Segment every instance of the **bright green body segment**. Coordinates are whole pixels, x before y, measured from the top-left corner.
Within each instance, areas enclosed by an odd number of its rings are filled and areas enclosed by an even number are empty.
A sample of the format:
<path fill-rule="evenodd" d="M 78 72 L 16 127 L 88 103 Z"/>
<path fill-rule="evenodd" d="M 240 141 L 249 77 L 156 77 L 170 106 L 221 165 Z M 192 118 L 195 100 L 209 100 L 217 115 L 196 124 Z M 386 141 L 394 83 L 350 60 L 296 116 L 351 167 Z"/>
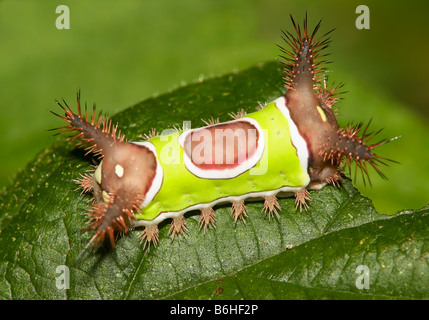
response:
<path fill-rule="evenodd" d="M 151 221 L 163 212 L 177 212 L 182 211 L 191 206 L 206 203 L 210 203 L 218 199 L 233 196 L 240 196 L 251 193 L 272 191 L 287 186 L 294 188 L 299 188 L 308 184 L 309 178 L 307 173 L 302 167 L 295 148 L 291 141 L 288 120 L 276 106 L 275 102 L 271 102 L 264 109 L 245 116 L 255 119 L 264 131 L 265 147 L 262 158 L 254 168 L 243 173 L 236 177 L 228 179 L 208 179 L 200 178 L 191 173 L 186 167 L 183 160 L 183 149 L 179 146 L 178 138 L 182 131 L 167 136 L 151 138 L 147 140 L 155 146 L 158 158 L 163 170 L 163 180 L 161 188 L 152 201 L 136 215 L 137 219 L 147 220 Z M 163 159 L 169 147 L 177 151 L 176 160 L 180 159 L 180 163 L 163 164 Z"/>

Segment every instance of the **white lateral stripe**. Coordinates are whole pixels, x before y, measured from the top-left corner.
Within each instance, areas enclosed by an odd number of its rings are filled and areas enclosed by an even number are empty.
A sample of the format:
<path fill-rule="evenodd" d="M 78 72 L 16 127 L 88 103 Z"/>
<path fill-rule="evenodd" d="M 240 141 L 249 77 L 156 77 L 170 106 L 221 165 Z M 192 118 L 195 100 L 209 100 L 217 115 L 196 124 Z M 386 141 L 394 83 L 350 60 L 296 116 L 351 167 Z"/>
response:
<path fill-rule="evenodd" d="M 191 159 L 184 150 L 183 151 L 183 160 L 186 167 L 191 173 L 198 177 L 208 179 L 226 179 L 233 178 L 254 167 L 262 157 L 264 151 L 265 145 L 265 140 L 262 128 L 259 124 L 254 118 L 246 117 L 235 120 L 223 123 L 222 124 L 238 122 L 247 122 L 254 126 L 258 132 L 259 136 L 257 142 L 258 145 L 255 153 L 242 163 L 231 169 L 225 169 L 221 170 L 213 169 L 201 169 L 194 165 Z M 188 135 L 190 135 L 193 131 L 198 129 L 192 130 L 186 130 L 179 136 L 178 140 L 180 145 L 182 149 L 184 148 L 184 142 Z M 216 124 L 211 126 L 216 126 Z"/>
<path fill-rule="evenodd" d="M 147 141 L 143 141 L 145 142 L 132 142 L 135 144 L 143 146 L 149 149 L 154 155 L 156 159 L 157 165 L 155 177 L 150 188 L 146 194 L 143 202 L 140 208 L 144 208 L 145 207 L 152 201 L 155 196 L 159 191 L 162 185 L 163 179 L 163 170 L 158 160 L 158 159 L 155 146 L 151 143 Z"/>
<path fill-rule="evenodd" d="M 209 208 L 221 203 L 236 202 L 250 198 L 262 198 L 266 196 L 270 196 L 278 194 L 280 192 L 291 192 L 295 193 L 300 190 L 302 190 L 302 187 L 293 187 L 285 186 L 278 189 L 270 191 L 256 192 L 248 193 L 243 195 L 237 196 L 231 196 L 217 199 L 209 203 L 205 203 L 193 205 L 186 208 L 180 211 L 174 212 L 164 212 L 158 215 L 155 219 L 151 220 L 134 220 L 132 223 L 132 227 L 157 225 L 164 220 L 169 218 L 173 219 L 182 215 L 187 212 L 194 210 L 200 210 L 205 208 Z"/>
<path fill-rule="evenodd" d="M 286 105 L 286 101 L 283 96 L 275 100 L 276 107 L 278 108 L 287 119 L 289 124 L 289 128 L 292 142 L 296 149 L 298 157 L 300 161 L 301 166 L 306 173 L 308 170 L 308 158 L 309 156 L 307 144 L 304 138 L 300 134 L 297 127 L 290 116 L 289 110 Z"/>

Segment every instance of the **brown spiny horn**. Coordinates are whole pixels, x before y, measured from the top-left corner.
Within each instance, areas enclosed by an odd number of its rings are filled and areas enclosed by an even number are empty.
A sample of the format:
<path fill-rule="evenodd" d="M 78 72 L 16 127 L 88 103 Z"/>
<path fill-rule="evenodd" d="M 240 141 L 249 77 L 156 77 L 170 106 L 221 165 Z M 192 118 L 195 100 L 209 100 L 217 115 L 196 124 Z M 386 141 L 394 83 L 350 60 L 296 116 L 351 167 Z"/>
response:
<path fill-rule="evenodd" d="M 88 145 L 87 152 L 93 152 L 99 155 L 103 155 L 103 150 L 110 148 L 116 142 L 124 140 L 124 136 L 117 130 L 117 125 L 113 126 L 111 120 L 107 117 L 103 117 L 100 115 L 96 116 L 95 105 L 93 107 L 92 114 L 89 119 L 87 112 L 87 107 L 85 104 L 85 112 L 83 115 L 82 112 L 80 102 L 80 90 L 77 93 L 77 105 L 78 113 L 75 114 L 63 99 L 63 104 L 56 100 L 56 103 L 64 110 L 64 116 L 58 114 L 52 111 L 50 112 L 69 123 L 68 126 L 52 129 L 50 130 L 62 130 L 60 133 L 71 131 L 80 131 L 71 139 L 82 139 L 82 141 Z"/>
<path fill-rule="evenodd" d="M 354 179 L 356 180 L 357 171 L 359 167 L 365 185 L 367 179 L 371 186 L 371 182 L 368 171 L 368 164 L 384 179 L 388 179 L 378 167 L 380 164 L 387 165 L 387 162 L 393 162 L 397 163 L 396 161 L 380 156 L 374 153 L 374 149 L 380 146 L 397 139 L 400 137 L 395 137 L 391 139 L 385 139 L 373 144 L 368 143 L 383 130 L 380 130 L 374 133 L 367 133 L 371 120 L 360 133 L 363 127 L 362 123 L 347 126 L 346 129 L 339 129 L 335 134 L 331 134 L 328 138 L 328 142 L 322 144 L 320 154 L 323 158 L 324 161 L 328 161 L 335 165 L 345 164 L 351 173 L 352 169 L 352 161 L 355 161 L 355 174 Z"/>
<path fill-rule="evenodd" d="M 335 29 L 333 29 L 319 38 L 314 38 L 320 27 L 321 19 L 311 34 L 308 32 L 307 23 L 307 13 L 304 20 L 304 30 L 301 31 L 300 26 L 296 24 L 291 15 L 291 20 L 296 32 L 296 36 L 287 31 L 283 31 L 282 39 L 291 47 L 291 52 L 279 45 L 280 50 L 285 54 L 280 56 L 283 60 L 285 76 L 285 87 L 290 90 L 297 89 L 311 90 L 316 89 L 316 83 L 320 82 L 320 78 L 319 73 L 323 73 L 326 70 L 320 66 L 331 62 L 319 59 L 330 54 L 321 54 L 321 51 L 328 47 L 330 40 L 327 36 Z"/>
<path fill-rule="evenodd" d="M 92 229 L 96 231 L 88 243 L 86 247 L 87 248 L 92 244 L 96 247 L 104 242 L 108 238 L 111 248 L 115 248 L 115 231 L 124 234 L 128 232 L 131 221 L 135 216 L 134 213 L 138 208 L 138 206 L 142 200 L 142 197 L 137 196 L 137 200 L 132 201 L 124 200 L 113 193 L 109 195 L 110 200 L 107 202 L 102 202 L 94 204 L 92 209 L 89 212 L 90 216 L 90 225 L 85 229 Z"/>

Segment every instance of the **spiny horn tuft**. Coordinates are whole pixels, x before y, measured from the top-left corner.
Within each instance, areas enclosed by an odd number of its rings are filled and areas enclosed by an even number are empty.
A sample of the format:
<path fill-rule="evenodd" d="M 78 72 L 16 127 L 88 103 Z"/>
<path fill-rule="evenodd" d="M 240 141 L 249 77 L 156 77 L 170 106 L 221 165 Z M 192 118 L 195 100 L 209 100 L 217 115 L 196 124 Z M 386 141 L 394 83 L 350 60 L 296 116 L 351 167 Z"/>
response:
<path fill-rule="evenodd" d="M 369 143 L 381 130 L 374 133 L 367 133 L 371 121 L 370 120 L 361 133 L 363 126 L 362 122 L 356 125 L 350 125 L 343 129 L 339 129 L 335 134 L 331 134 L 328 138 L 328 142 L 322 144 L 321 150 L 319 155 L 322 156 L 324 161 L 331 162 L 332 165 L 344 165 L 348 168 L 350 173 L 352 170 L 352 162 L 355 161 L 355 174 L 354 179 L 356 180 L 357 171 L 360 169 L 364 185 L 367 179 L 371 186 L 367 163 L 384 179 L 388 179 L 378 167 L 380 164 L 387 165 L 387 162 L 398 162 L 378 155 L 373 150 L 380 146 L 397 139 L 398 137 L 382 140 L 376 143 L 372 144 Z"/>
<path fill-rule="evenodd" d="M 321 52 L 328 47 L 331 40 L 327 37 L 334 29 L 317 38 L 315 36 L 319 29 L 321 24 L 321 19 L 311 34 L 308 32 L 307 13 L 303 25 L 304 27 L 302 32 L 299 25 L 297 25 L 291 15 L 291 20 L 296 32 L 295 35 L 287 31 L 282 31 L 282 39 L 290 46 L 290 51 L 279 45 L 278 46 L 284 55 L 279 56 L 284 60 L 280 61 L 285 65 L 284 71 L 286 75 L 284 78 L 285 82 L 285 87 L 290 90 L 302 88 L 306 90 L 316 90 L 319 82 L 324 78 L 319 74 L 325 72 L 325 68 L 320 66 L 330 63 L 330 61 L 320 59 L 330 54 Z"/>
<path fill-rule="evenodd" d="M 53 129 L 51 130 L 62 130 L 60 133 L 72 131 L 79 131 L 71 140 L 82 139 L 81 143 L 88 145 L 86 149 L 88 153 L 94 153 L 99 156 L 103 156 L 103 150 L 108 149 L 113 143 L 124 141 L 125 136 L 118 130 L 118 125 L 113 125 L 111 120 L 106 116 L 102 117 L 101 113 L 96 117 L 95 105 L 93 105 L 92 115 L 89 118 L 86 103 L 85 106 L 85 112 L 83 115 L 80 102 L 80 90 L 77 93 L 77 106 L 78 112 L 76 115 L 64 100 L 55 102 L 64 110 L 64 116 L 58 114 L 52 111 L 50 112 L 69 123 L 70 125 Z"/>

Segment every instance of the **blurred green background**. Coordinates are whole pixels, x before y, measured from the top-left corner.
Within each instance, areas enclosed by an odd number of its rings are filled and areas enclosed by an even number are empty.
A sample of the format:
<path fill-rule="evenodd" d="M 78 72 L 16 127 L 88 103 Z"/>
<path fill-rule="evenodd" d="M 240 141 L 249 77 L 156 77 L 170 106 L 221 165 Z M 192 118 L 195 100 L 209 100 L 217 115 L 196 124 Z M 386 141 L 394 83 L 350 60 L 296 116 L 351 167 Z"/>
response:
<path fill-rule="evenodd" d="M 151 96 L 162 93 L 203 76 L 219 75 L 236 70 L 243 70 L 257 63 L 277 58 L 279 51 L 275 44 L 280 44 L 280 29 L 291 29 L 289 13 L 301 22 L 307 10 L 311 29 L 319 19 L 323 18 L 322 32 L 336 27 L 329 51 L 333 61 L 330 79 L 346 83 L 344 99 L 339 105 L 343 126 L 348 120 L 367 121 L 373 116 L 374 128 L 386 127 L 382 137 L 402 136 L 401 140 L 386 146 L 387 155 L 403 163 L 389 167 L 385 172 L 392 180 L 379 183 L 375 177 L 375 188 L 358 188 L 371 197 L 380 211 L 392 212 L 405 208 L 419 208 L 429 202 L 429 167 L 428 163 L 429 109 L 427 102 L 429 97 L 428 74 L 429 31 L 427 16 L 429 5 L 427 1 L 364 1 L 370 9 L 370 30 L 359 30 L 355 27 L 356 7 L 364 3 L 356 1 L 205 0 L 180 0 L 70 1 L 2 0 L 0 4 L 0 105 L 1 111 L 0 130 L 0 189 L 10 183 L 18 169 L 23 167 L 41 150 L 51 144 L 53 137 L 47 129 L 64 125 L 48 111 L 57 109 L 53 99 L 64 99 L 74 105 L 76 90 L 81 87 L 83 100 L 96 103 L 99 109 L 112 114 Z M 55 28 L 56 6 L 66 4 L 70 9 L 70 30 L 59 30 Z M 361 111 L 359 106 L 381 105 L 377 111 Z"/>

